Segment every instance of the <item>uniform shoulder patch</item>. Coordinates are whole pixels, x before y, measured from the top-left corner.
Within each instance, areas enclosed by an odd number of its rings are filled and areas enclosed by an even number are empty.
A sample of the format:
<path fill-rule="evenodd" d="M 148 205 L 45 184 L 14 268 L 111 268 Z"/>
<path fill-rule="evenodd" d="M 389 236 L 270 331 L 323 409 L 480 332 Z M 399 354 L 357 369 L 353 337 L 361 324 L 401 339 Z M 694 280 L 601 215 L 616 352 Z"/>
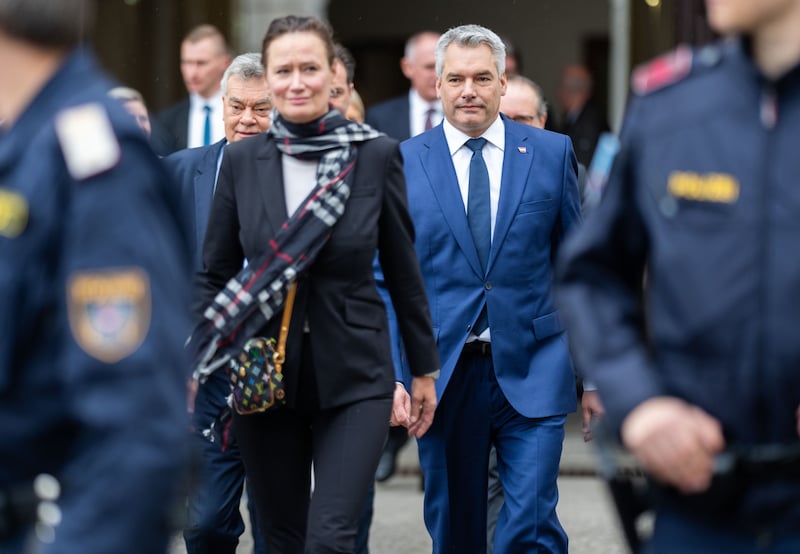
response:
<path fill-rule="evenodd" d="M 105 108 L 100 103 L 91 103 L 65 109 L 55 116 L 55 128 L 69 174 L 76 180 L 84 180 L 99 174 L 112 168 L 120 161 L 121 149 Z"/>
<path fill-rule="evenodd" d="M 151 295 L 148 274 L 140 268 L 121 268 L 115 269 L 75 272 L 67 282 L 68 319 L 73 337 L 78 345 L 89 355 L 105 363 L 115 363 L 135 352 L 143 342 L 150 326 L 151 308 Z"/>
<path fill-rule="evenodd" d="M 691 72 L 693 55 L 690 46 L 682 45 L 672 51 L 636 68 L 632 76 L 632 90 L 639 95 L 645 95 L 686 78 Z"/>
<path fill-rule="evenodd" d="M 25 229 L 27 225 L 29 214 L 29 208 L 28 203 L 24 196 L 18 193 L 2 187 L 0 187 L 0 236 L 8 238 L 14 238 L 20 235 Z"/>

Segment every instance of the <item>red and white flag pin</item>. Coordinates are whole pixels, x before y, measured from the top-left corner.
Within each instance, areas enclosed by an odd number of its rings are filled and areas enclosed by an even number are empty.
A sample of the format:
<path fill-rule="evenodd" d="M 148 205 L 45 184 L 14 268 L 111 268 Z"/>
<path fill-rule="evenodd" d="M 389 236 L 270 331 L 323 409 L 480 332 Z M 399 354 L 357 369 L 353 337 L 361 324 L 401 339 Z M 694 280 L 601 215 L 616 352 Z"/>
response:
<path fill-rule="evenodd" d="M 518 146 L 518 151 L 523 154 L 525 154 L 527 151 L 526 147 L 524 146 Z"/>

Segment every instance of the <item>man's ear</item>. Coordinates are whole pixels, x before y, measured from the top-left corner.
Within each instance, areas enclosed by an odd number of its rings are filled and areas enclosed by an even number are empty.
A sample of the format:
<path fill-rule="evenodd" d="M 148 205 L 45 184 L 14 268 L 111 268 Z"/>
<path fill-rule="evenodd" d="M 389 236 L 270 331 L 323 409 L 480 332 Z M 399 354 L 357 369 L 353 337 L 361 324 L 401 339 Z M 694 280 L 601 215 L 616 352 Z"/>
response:
<path fill-rule="evenodd" d="M 412 72 L 412 62 L 404 56 L 400 61 L 400 67 L 402 72 L 407 79 L 411 80 Z"/>

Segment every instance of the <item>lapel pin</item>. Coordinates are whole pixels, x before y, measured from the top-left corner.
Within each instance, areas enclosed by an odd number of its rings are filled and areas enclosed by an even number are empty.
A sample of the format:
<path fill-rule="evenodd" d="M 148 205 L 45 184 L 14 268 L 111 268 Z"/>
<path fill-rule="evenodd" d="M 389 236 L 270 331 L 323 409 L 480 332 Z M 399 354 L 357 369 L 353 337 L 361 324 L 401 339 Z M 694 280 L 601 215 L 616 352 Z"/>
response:
<path fill-rule="evenodd" d="M 518 146 L 518 151 L 523 154 L 525 154 L 527 151 L 526 147 L 524 146 Z"/>

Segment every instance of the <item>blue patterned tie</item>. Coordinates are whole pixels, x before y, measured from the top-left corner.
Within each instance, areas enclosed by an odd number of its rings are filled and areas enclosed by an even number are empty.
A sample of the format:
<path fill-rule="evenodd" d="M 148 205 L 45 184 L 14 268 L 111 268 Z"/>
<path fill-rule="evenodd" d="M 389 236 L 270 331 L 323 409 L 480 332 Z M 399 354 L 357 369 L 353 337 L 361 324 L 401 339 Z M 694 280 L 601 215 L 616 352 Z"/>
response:
<path fill-rule="evenodd" d="M 210 118 L 211 110 L 211 106 L 205 105 L 203 108 L 205 112 L 204 130 L 203 139 L 203 145 L 206 146 L 211 144 L 211 116 Z"/>
<path fill-rule="evenodd" d="M 475 138 L 467 140 L 466 145 L 473 152 L 470 163 L 469 172 L 469 187 L 467 213 L 469 226 L 482 268 L 485 274 L 491 245 L 491 219 L 489 173 L 482 155 L 482 150 L 487 141 L 483 138 Z M 488 326 L 488 319 L 485 304 L 473 328 L 475 334 L 480 335 Z"/>

